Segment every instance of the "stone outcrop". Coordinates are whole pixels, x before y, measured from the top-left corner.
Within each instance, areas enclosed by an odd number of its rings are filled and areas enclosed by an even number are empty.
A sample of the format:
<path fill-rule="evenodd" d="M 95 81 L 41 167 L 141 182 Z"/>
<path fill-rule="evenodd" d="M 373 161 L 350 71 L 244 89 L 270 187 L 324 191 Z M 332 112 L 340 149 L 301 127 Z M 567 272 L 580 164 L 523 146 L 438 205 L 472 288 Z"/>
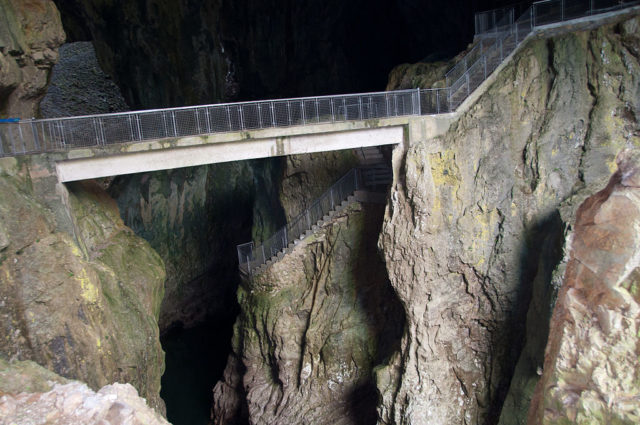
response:
<path fill-rule="evenodd" d="M 606 424 L 634 424 L 640 422 L 640 362 L 638 355 L 640 336 L 640 155 L 638 150 L 622 152 L 618 158 L 618 171 L 614 174 L 606 188 L 586 200 L 577 211 L 569 258 L 564 279 L 554 310 L 544 364 L 544 372 L 537 386 L 529 417 L 529 424 L 595 423 Z"/>
<path fill-rule="evenodd" d="M 3 424 L 87 424 L 107 423 L 114 425 L 122 424 L 141 425 L 168 425 L 167 421 L 146 405 L 145 400 L 139 397 L 135 389 L 129 384 L 114 384 L 105 386 L 95 393 L 84 384 L 76 381 L 69 381 L 29 361 L 9 363 L 0 358 L 0 400 L 0 418 Z"/>
<path fill-rule="evenodd" d="M 62 45 L 59 50 L 59 61 L 53 68 L 49 85 L 45 96 L 40 103 L 41 114 L 43 118 L 63 117 L 79 115 L 86 115 L 126 111 L 129 110 L 119 89 L 111 79 L 103 72 L 98 63 L 93 46 L 90 42 L 76 42 Z"/>
<path fill-rule="evenodd" d="M 598 28 L 531 39 L 498 76 L 486 93 L 441 137 L 394 151 L 395 178 L 380 240 L 392 285 L 405 307 L 407 324 L 400 351 L 393 356 L 389 366 L 377 369 L 377 384 L 382 397 L 378 419 L 383 424 L 522 423 L 526 418 L 529 402 L 542 364 L 551 306 L 562 277 L 565 235 L 582 200 L 604 187 L 615 166 L 615 157 L 622 148 L 640 144 L 639 17 L 628 18 Z"/>
<path fill-rule="evenodd" d="M 402 307 L 390 287 L 375 243 L 383 212 L 381 205 L 353 204 L 323 228 L 297 245 L 290 254 L 268 268 L 264 273 L 242 283 L 238 295 L 241 311 L 234 330 L 233 349 L 223 380 L 214 389 L 214 424 L 250 423 L 257 424 L 359 424 L 375 422 L 377 398 L 372 369 L 386 361 L 397 348 L 404 324 Z"/>
<path fill-rule="evenodd" d="M 68 191 L 47 182 L 55 177 L 47 160 L 35 156 L 28 159 L 4 158 L 0 163 L 0 277 L 0 353 L 10 359 L 31 360 L 64 377 L 84 381 L 95 390 L 114 382 L 130 382 L 152 406 L 162 412 L 165 406 L 159 397 L 160 379 L 164 369 L 164 356 L 159 341 L 157 324 L 165 274 L 162 260 L 152 248 L 123 224 L 114 201 L 96 184 L 90 182 L 68 185 Z"/>
<path fill-rule="evenodd" d="M 65 37 L 59 13 L 53 1 L 49 0 L 1 0 L 0 5 L 0 117 L 12 117 L 29 118 L 38 116 L 38 105 L 46 90 L 49 74 L 58 57 L 57 49 L 64 42 Z"/>

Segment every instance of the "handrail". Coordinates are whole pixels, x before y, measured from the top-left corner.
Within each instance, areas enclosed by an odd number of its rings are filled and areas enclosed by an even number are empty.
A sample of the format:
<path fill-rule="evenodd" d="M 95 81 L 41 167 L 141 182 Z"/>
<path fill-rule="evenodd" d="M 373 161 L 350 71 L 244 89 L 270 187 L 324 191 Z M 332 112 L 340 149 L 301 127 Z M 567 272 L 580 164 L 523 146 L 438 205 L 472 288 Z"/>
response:
<path fill-rule="evenodd" d="M 0 123 L 0 157 L 61 151 L 82 147 L 102 147 L 114 144 L 252 130 L 270 128 L 418 115 L 442 114 L 456 111 L 460 105 L 535 28 L 542 26 L 638 5 L 640 1 L 598 0 L 544 0 L 535 2 L 515 21 L 507 14 L 501 19 L 495 19 L 495 27 L 446 73 L 446 88 L 398 90 L 394 91 L 264 100 L 194 106 L 58 118 L 21 120 L 17 122 Z"/>
<path fill-rule="evenodd" d="M 291 242 L 301 237 L 306 231 L 311 229 L 316 223 L 332 211 L 357 190 L 362 187 L 362 179 L 359 168 L 353 168 L 330 187 L 307 208 L 295 217 L 287 224 L 279 229 L 270 237 L 260 244 L 249 242 L 237 246 L 239 266 L 242 271 L 249 274 L 288 247 Z"/>

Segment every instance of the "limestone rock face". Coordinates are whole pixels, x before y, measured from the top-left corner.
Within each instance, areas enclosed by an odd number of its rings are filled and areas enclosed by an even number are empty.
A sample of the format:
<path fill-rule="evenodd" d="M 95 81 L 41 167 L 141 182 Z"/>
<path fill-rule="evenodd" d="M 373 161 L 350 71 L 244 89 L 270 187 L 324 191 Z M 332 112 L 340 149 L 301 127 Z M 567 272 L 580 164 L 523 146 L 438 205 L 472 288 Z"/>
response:
<path fill-rule="evenodd" d="M 162 412 L 165 406 L 159 397 L 160 379 L 164 369 L 164 354 L 159 343 L 157 321 L 163 293 L 164 269 L 162 261 L 149 245 L 124 226 L 115 203 L 96 185 L 88 183 L 68 185 L 68 213 L 73 223 L 73 236 L 61 230 L 57 218 L 36 189 L 41 184 L 39 175 L 46 172 L 33 161 L 8 158 L 3 163 L 15 162 L 15 175 L 0 174 L 0 217 L 8 243 L 0 252 L 0 353 L 10 359 L 31 360 L 64 377 L 83 381 L 96 390 L 111 382 L 128 382 L 135 386 L 154 408 Z M 50 186 L 47 195 L 55 197 L 55 188 Z"/>
<path fill-rule="evenodd" d="M 45 96 L 40 103 L 40 109 L 43 118 L 47 118 L 120 112 L 129 110 L 117 86 L 102 70 L 99 66 L 93 45 L 89 42 L 76 42 L 62 45 L 59 50 L 59 61 L 53 68 L 49 85 Z"/>
<path fill-rule="evenodd" d="M 318 198 L 341 177 L 359 164 L 353 150 L 344 150 L 311 154 L 293 155 L 286 157 L 280 190 L 280 201 L 284 210 L 287 221 L 296 216 L 309 207 L 314 200 Z"/>
<path fill-rule="evenodd" d="M 51 67 L 56 63 L 58 56 L 57 49 L 64 42 L 65 37 L 59 13 L 53 1 L 49 0 L 1 0 L 0 5 L 0 117 L 14 117 L 29 118 L 38 116 L 38 105 L 45 93 Z"/>
<path fill-rule="evenodd" d="M 382 397 L 378 419 L 383 424 L 523 423 L 543 359 L 551 306 L 564 269 L 563 241 L 580 202 L 603 187 L 615 166 L 616 154 L 626 146 L 640 145 L 639 17 L 625 17 L 623 21 L 593 29 L 532 39 L 514 58 L 484 95 L 440 138 L 416 143 L 405 152 L 398 148 L 394 154 L 395 178 L 379 244 L 383 249 L 391 283 L 405 307 L 408 325 L 399 350 L 388 367 L 377 369 L 377 384 Z"/>
<path fill-rule="evenodd" d="M 375 422 L 377 398 L 372 371 L 376 366 L 384 364 L 397 347 L 404 326 L 404 316 L 402 308 L 390 287 L 376 247 L 376 240 L 382 216 L 382 205 L 353 205 L 335 218 L 332 223 L 301 242 L 293 251 L 250 282 L 245 280 L 239 290 L 240 315 L 234 329 L 233 350 L 222 381 L 214 388 L 214 424 L 252 423 L 257 424 L 362 424 Z"/>
<path fill-rule="evenodd" d="M 280 177 L 280 159 L 228 163 L 124 176 L 115 179 L 109 191 L 117 202 L 124 222 L 139 236 L 148 241 L 164 260 L 167 275 L 159 325 L 162 332 L 177 321 L 188 327 L 211 316 L 235 314 L 235 289 L 238 283 L 236 245 L 271 233 L 283 222 L 277 206 L 277 185 L 272 181 Z"/>
<path fill-rule="evenodd" d="M 0 358 L 0 376 L 7 379 L 0 382 L 0 418 L 3 424 L 92 424 L 100 423 L 142 425 L 168 425 L 167 421 L 149 407 L 130 384 L 114 384 L 105 386 L 95 393 L 84 384 L 76 381 L 68 381 L 32 362 L 18 362 L 8 363 Z"/>
<path fill-rule="evenodd" d="M 634 424 L 640 422 L 640 363 L 638 356 L 640 333 L 640 227 L 640 151 L 634 150 L 622 152 L 618 158 L 618 171 L 614 174 L 606 188 L 586 200 L 578 209 L 564 282 L 555 305 L 544 363 L 544 372 L 538 384 L 529 415 L 529 424 L 597 423 L 602 424 Z"/>

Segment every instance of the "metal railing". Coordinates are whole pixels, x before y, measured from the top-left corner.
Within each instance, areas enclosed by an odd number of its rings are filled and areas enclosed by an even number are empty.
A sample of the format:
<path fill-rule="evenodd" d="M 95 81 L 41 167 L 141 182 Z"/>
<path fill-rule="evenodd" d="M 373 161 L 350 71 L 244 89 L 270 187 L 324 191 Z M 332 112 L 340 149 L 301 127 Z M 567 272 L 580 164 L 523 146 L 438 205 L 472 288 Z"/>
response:
<path fill-rule="evenodd" d="M 352 169 L 335 183 L 305 210 L 295 217 L 287 224 L 278 230 L 269 238 L 259 244 L 252 242 L 238 245 L 237 249 L 240 271 L 250 274 L 273 257 L 284 251 L 290 243 L 298 239 L 338 206 L 362 186 L 362 178 L 360 169 Z"/>
<path fill-rule="evenodd" d="M 278 127 L 395 117 L 420 114 L 420 90 L 398 90 L 398 91 L 361 94 L 313 97 L 208 105 L 200 106 L 50 119 L 22 120 L 16 123 L 0 124 L 0 156 L 60 151 L 80 147 L 97 147 L 128 142 L 138 142 L 168 138 L 184 137 L 225 132 L 234 132 Z"/>
<path fill-rule="evenodd" d="M 232 103 L 64 118 L 23 120 L 18 122 L 0 123 L 0 157 L 37 153 L 61 151 L 79 147 L 100 147 L 115 144 L 259 129 L 415 115 L 437 114 L 455 111 L 460 105 L 536 27 L 588 16 L 638 5 L 640 1 L 598 0 L 545 0 L 535 2 L 514 21 L 514 14 L 504 10 L 500 12 L 491 11 L 476 16 L 477 27 L 484 31 L 485 36 L 456 64 L 446 73 L 446 88 L 402 90 L 383 92 Z"/>

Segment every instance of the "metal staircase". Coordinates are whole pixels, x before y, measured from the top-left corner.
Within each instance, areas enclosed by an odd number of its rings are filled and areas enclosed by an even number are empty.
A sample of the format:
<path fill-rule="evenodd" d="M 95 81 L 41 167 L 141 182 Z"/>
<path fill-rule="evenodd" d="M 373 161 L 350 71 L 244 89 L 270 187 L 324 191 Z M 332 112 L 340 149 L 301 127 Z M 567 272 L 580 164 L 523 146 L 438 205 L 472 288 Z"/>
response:
<path fill-rule="evenodd" d="M 294 247 L 303 240 L 331 221 L 338 214 L 343 211 L 353 202 L 384 203 L 386 199 L 386 189 L 392 181 L 392 171 L 378 147 L 369 147 L 356 150 L 361 166 L 352 169 L 327 190 L 324 194 L 314 201 L 311 206 L 293 219 L 269 238 L 261 243 L 248 242 L 237 247 L 240 272 L 248 276 L 259 274 L 272 264 L 280 259 Z"/>

